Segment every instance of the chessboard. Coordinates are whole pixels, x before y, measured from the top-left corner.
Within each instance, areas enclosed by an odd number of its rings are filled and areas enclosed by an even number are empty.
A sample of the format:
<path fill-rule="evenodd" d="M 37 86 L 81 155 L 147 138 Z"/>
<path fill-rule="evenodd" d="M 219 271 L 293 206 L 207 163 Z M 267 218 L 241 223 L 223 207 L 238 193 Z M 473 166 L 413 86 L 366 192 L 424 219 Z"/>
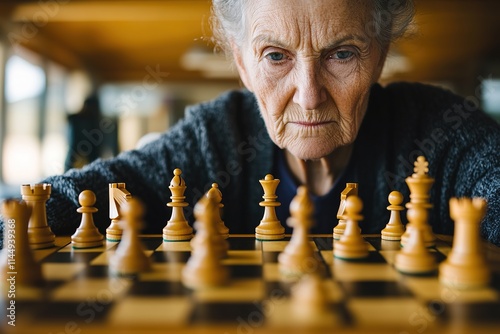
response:
<path fill-rule="evenodd" d="M 228 239 L 229 251 L 222 263 L 230 272 L 229 284 L 218 287 L 191 290 L 183 285 L 181 277 L 182 270 L 191 255 L 190 241 L 165 242 L 161 235 L 141 235 L 140 240 L 152 262 L 151 270 L 132 276 L 115 276 L 109 270 L 109 260 L 120 242 L 105 241 L 104 246 L 96 248 L 77 249 L 72 246 L 70 237 L 57 236 L 54 247 L 34 250 L 35 260 L 41 263 L 44 283 L 41 287 L 17 288 L 15 292 L 15 327 L 7 324 L 10 304 L 3 293 L 0 307 L 1 333 L 222 333 L 324 333 L 328 332 L 363 333 L 482 333 L 497 332 L 500 327 L 500 249 L 490 244 L 484 244 L 488 266 L 492 271 L 492 281 L 487 287 L 471 290 L 458 290 L 440 285 L 437 274 L 423 275 L 403 275 L 394 268 L 393 261 L 400 248 L 400 242 L 382 240 L 379 235 L 363 235 L 369 245 L 369 256 L 363 260 L 347 261 L 334 257 L 335 242 L 332 235 L 311 235 L 309 239 L 324 274 L 320 279 L 327 303 L 327 312 L 315 322 L 307 321 L 300 316 L 308 306 L 293 301 L 292 292 L 298 283 L 283 277 L 279 269 L 278 256 L 289 243 L 290 237 L 275 241 L 259 241 L 252 235 L 230 235 Z M 439 236 L 431 252 L 438 262 L 444 261 L 451 249 L 452 243 L 451 237 Z"/>

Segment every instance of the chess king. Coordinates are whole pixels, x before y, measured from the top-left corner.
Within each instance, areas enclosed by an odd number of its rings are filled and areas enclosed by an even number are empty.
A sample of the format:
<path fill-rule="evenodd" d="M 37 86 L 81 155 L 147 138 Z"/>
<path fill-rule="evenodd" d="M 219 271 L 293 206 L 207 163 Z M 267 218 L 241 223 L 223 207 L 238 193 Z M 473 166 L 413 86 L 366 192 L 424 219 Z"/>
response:
<path fill-rule="evenodd" d="M 337 0 L 276 0 L 234 1 L 212 0 L 213 38 L 234 63 L 245 88 L 230 91 L 207 102 L 188 107 L 183 120 L 141 149 L 124 152 L 113 159 L 97 161 L 83 168 L 42 180 L 52 185 L 51 197 L 47 202 L 47 219 L 55 234 L 72 234 L 79 225 L 77 194 L 86 189 L 94 191 L 97 197 L 94 221 L 102 234 L 109 225 L 107 189 L 110 182 L 124 182 L 132 196 L 139 196 L 145 204 L 145 232 L 161 233 L 172 210 L 164 206 L 170 202 L 169 186 L 172 170 L 181 168 L 187 187 L 183 195 L 190 209 L 215 181 L 224 195 L 224 222 L 232 233 L 253 233 L 262 218 L 262 191 L 259 181 L 268 173 L 281 181 L 275 192 L 281 205 L 276 208 L 276 215 L 288 234 L 292 229 L 284 223 L 289 216 L 290 203 L 300 185 L 306 186 L 313 197 L 315 207 L 313 233 L 332 233 L 341 193 L 346 183 L 355 182 L 359 184 L 358 195 L 363 201 L 363 222 L 359 225 L 363 233 L 380 233 L 387 222 L 387 195 L 396 189 L 407 200 L 410 195 L 404 180 L 412 173 L 415 157 L 425 155 L 429 163 L 429 175 L 436 179 L 428 201 L 434 206 L 429 211 L 429 222 L 433 233 L 453 234 L 454 224 L 449 215 L 449 199 L 453 196 L 486 198 L 489 206 L 480 227 L 481 236 L 500 246 L 500 229 L 497 220 L 500 215 L 500 154 L 494 154 L 500 146 L 500 126 L 469 101 L 446 90 L 418 83 L 395 83 L 385 86 L 378 83 L 392 42 L 403 37 L 414 15 L 413 0 L 390 1 L 386 0 L 361 1 Z M 191 227 L 194 220 L 191 209 L 186 211 L 186 219 Z"/>

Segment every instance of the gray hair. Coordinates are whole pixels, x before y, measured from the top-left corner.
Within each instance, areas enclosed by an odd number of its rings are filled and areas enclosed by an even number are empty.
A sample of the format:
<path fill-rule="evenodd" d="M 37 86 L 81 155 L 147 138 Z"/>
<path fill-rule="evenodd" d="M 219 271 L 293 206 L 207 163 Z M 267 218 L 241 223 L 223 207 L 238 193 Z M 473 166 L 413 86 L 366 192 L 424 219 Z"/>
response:
<path fill-rule="evenodd" d="M 372 20 L 365 25 L 366 34 L 370 37 L 375 37 L 379 44 L 385 46 L 402 37 L 413 20 L 414 12 L 414 0 L 363 0 L 372 2 Z M 215 44 L 229 55 L 230 51 L 231 41 L 240 46 L 245 36 L 245 15 L 243 15 L 247 1 L 243 0 L 212 0 L 212 16 L 211 21 Z"/>

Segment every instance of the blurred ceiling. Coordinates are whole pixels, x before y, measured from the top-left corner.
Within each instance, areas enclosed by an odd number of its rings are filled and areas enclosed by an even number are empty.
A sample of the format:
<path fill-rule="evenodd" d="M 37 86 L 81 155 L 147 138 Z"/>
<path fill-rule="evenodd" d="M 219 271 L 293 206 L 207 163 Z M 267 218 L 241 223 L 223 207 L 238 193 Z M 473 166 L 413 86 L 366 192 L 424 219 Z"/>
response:
<path fill-rule="evenodd" d="M 147 73 L 147 68 L 158 68 L 163 72 L 168 72 L 168 79 L 174 81 L 207 80 L 207 73 L 194 69 L 186 69 L 181 60 L 184 55 L 197 56 L 192 51 L 212 49 L 207 39 L 211 34 L 209 24 L 210 0 L 105 1 L 87 0 L 49 0 L 15 1 L 3 0 L 0 6 L 0 17 L 5 35 L 10 43 L 19 43 L 60 63 L 69 68 L 86 68 L 104 82 L 143 80 Z M 465 76 L 473 76 L 490 63 L 498 63 L 500 52 L 500 0 L 416 0 L 417 11 L 416 28 L 410 37 L 400 41 L 394 47 L 396 54 L 388 79 L 402 79 L 420 81 L 460 81 Z M 214 62 L 214 66 L 222 67 L 219 80 L 235 80 L 228 76 L 227 63 L 220 63 L 221 56 L 201 59 L 202 63 Z"/>

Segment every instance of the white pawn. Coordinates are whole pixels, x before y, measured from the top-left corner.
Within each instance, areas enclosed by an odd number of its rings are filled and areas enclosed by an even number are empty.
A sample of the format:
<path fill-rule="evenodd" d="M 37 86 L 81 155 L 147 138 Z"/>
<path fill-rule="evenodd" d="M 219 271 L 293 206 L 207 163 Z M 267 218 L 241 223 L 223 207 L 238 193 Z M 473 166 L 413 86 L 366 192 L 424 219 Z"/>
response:
<path fill-rule="evenodd" d="M 365 258 L 369 255 L 368 244 L 362 237 L 358 222 L 364 218 L 360 213 L 363 207 L 363 204 L 361 200 L 358 196 L 352 195 L 347 198 L 345 207 L 346 213 L 344 217 L 347 219 L 347 224 L 344 233 L 340 239 L 334 243 L 334 257 L 346 260 L 357 260 Z"/>
<path fill-rule="evenodd" d="M 220 251 L 213 244 L 208 236 L 208 232 L 204 230 L 210 223 L 213 218 L 215 210 L 218 210 L 218 207 L 212 199 L 204 196 L 198 202 L 195 206 L 194 211 L 196 221 L 194 225 L 197 231 L 197 236 L 199 232 L 202 236 L 196 242 L 195 248 L 193 248 L 191 256 L 187 262 L 182 272 L 182 281 L 185 286 L 194 289 L 203 289 L 223 285 L 228 282 L 229 274 L 228 269 L 222 265 L 220 258 Z M 224 243 L 226 241 L 218 235 Z"/>
<path fill-rule="evenodd" d="M 221 202 L 222 200 L 222 194 L 218 187 L 218 183 L 213 183 L 211 189 L 207 192 L 206 196 L 212 198 L 215 202 L 220 210 L 216 210 L 216 216 L 215 218 L 216 222 L 216 226 L 219 233 L 226 240 L 229 236 L 229 229 L 225 226 L 224 222 L 221 217 L 221 211 L 224 206 Z"/>
<path fill-rule="evenodd" d="M 119 275 L 134 275 L 144 271 L 148 271 L 151 267 L 151 259 L 146 255 L 139 238 L 139 231 L 142 227 L 143 207 L 139 200 L 132 198 L 122 209 L 122 215 L 124 219 L 120 222 L 122 225 L 123 233 L 121 241 L 118 246 L 115 253 L 111 259 L 110 265 L 113 272 Z"/>
<path fill-rule="evenodd" d="M 315 272 L 319 269 L 319 263 L 315 255 L 314 250 L 309 240 L 309 231 L 314 222 L 312 217 L 314 210 L 313 203 L 305 186 L 300 186 L 297 191 L 297 194 L 290 204 L 290 209 L 291 217 L 287 220 L 287 224 L 293 228 L 293 233 L 290 241 L 285 248 L 282 253 L 279 254 L 278 259 L 280 271 L 285 277 L 293 278 L 297 278 L 305 274 L 309 274 Z"/>
<path fill-rule="evenodd" d="M 329 307 L 328 292 L 323 285 L 322 279 L 319 275 L 313 274 L 303 276 L 300 281 L 293 286 L 291 292 L 291 305 L 292 317 L 290 320 L 299 325 L 307 327 L 326 327 L 330 328 L 333 325 L 341 323 L 341 319 Z"/>
<path fill-rule="evenodd" d="M 96 201 L 96 196 L 91 190 L 85 190 L 79 194 L 79 202 L 81 206 L 77 211 L 82 214 L 81 223 L 79 227 L 71 238 L 73 248 L 88 248 L 99 247 L 103 245 L 104 236 L 99 232 L 94 223 L 93 217 L 93 213 L 98 212 L 97 208 L 93 207 Z"/>
<path fill-rule="evenodd" d="M 220 221 L 220 213 L 219 203 L 216 197 L 208 196 L 208 192 L 205 197 L 208 198 L 208 201 L 202 201 L 195 205 L 194 212 L 195 216 L 197 219 L 195 223 L 197 227 L 197 232 L 190 243 L 192 250 L 196 251 L 200 248 L 208 246 L 212 248 L 217 257 L 222 258 L 227 257 L 227 253 L 229 246 L 227 242 L 219 232 L 218 228 Z"/>
<path fill-rule="evenodd" d="M 396 191 L 392 191 L 389 195 L 388 199 L 390 204 L 387 208 L 391 212 L 389 221 L 385 228 L 381 232 L 381 239 L 391 241 L 397 241 L 401 240 L 401 236 L 404 234 L 405 230 L 404 226 L 401 221 L 400 213 L 404 210 L 404 206 L 401 205 L 403 201 L 403 196 L 400 192 Z"/>
<path fill-rule="evenodd" d="M 420 228 L 415 227 L 409 236 L 407 242 L 401 250 L 396 254 L 394 265 L 398 271 L 407 274 L 413 274 L 417 275 L 433 273 L 437 268 L 436 259 L 429 251 L 425 244 L 424 230 Z M 418 222 L 427 220 L 427 209 L 418 207 L 419 208 L 410 208 L 407 213 L 408 220 L 415 223 L 416 226 L 420 226 Z"/>

